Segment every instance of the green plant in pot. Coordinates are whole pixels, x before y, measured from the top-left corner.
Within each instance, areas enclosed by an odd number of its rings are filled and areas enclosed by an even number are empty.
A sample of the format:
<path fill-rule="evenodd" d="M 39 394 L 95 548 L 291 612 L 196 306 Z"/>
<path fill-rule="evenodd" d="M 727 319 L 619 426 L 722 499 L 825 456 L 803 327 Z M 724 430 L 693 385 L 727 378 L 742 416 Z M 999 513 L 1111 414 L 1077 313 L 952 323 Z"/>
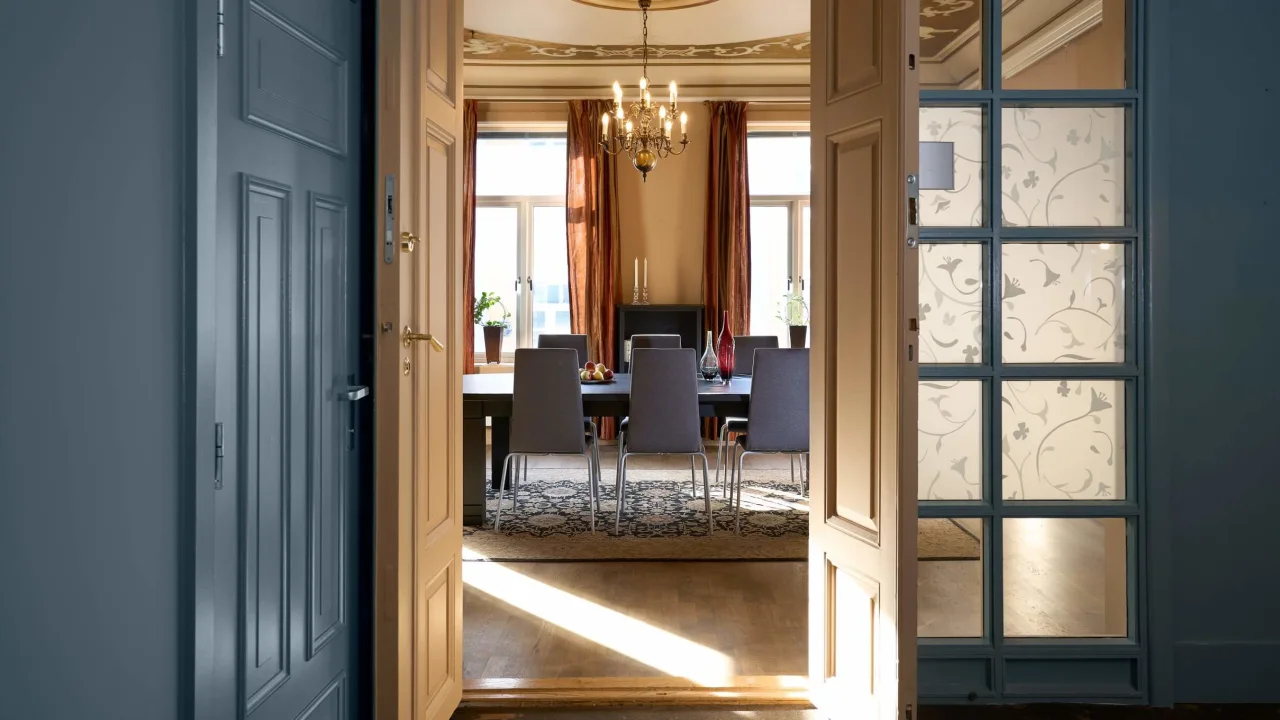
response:
<path fill-rule="evenodd" d="M 485 352 L 486 362 L 492 364 L 501 362 L 502 352 L 502 338 L 509 328 L 508 319 L 510 315 L 498 294 L 483 291 L 478 298 L 474 298 L 473 313 L 473 324 L 482 326 L 485 345 Z M 495 307 L 500 309 L 500 313 L 489 313 Z"/>
<path fill-rule="evenodd" d="M 779 304 L 778 319 L 788 326 L 790 337 L 790 348 L 806 348 L 809 310 L 802 294 L 794 292 L 789 292 L 784 294 Z"/>

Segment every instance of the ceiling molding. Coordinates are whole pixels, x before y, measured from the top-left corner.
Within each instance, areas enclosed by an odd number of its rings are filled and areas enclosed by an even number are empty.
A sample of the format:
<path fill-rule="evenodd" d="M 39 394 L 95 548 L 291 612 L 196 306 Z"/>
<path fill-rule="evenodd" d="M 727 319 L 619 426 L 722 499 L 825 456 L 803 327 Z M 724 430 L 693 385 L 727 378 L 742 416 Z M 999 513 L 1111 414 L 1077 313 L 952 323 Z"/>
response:
<path fill-rule="evenodd" d="M 641 45 L 575 45 L 499 35 L 468 29 L 465 33 L 463 50 L 465 62 L 546 62 L 583 61 L 601 62 L 640 61 L 645 52 Z M 652 45 L 648 47 L 650 63 L 660 64 L 664 61 L 699 60 L 712 59 L 723 62 L 773 60 L 808 64 L 810 56 L 810 32 L 736 43 L 707 45 Z"/>

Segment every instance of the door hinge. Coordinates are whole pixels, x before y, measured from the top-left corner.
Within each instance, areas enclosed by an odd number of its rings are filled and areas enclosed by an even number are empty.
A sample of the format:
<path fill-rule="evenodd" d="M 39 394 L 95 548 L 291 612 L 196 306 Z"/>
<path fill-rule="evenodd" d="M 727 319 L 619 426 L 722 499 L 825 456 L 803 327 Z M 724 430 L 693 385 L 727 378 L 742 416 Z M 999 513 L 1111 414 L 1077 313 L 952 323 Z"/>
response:
<path fill-rule="evenodd" d="M 224 438 L 224 426 L 222 422 L 217 422 L 215 425 L 215 441 L 214 454 L 215 467 L 214 469 L 215 475 L 214 490 L 220 490 L 223 486 L 223 464 L 225 455 Z"/>
<path fill-rule="evenodd" d="M 224 6 L 225 0 L 218 0 L 216 29 L 217 33 L 217 56 L 220 58 L 224 56 L 225 48 L 225 37 L 224 33 L 225 29 L 225 10 Z"/>

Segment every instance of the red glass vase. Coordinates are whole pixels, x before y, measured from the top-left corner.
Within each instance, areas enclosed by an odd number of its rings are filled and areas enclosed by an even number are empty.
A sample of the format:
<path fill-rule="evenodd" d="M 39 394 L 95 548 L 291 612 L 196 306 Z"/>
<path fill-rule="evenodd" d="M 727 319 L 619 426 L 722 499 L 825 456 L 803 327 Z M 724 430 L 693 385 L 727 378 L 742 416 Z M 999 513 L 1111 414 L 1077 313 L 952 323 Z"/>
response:
<path fill-rule="evenodd" d="M 717 343 L 717 356 L 720 374 L 723 382 L 728 383 L 733 375 L 734 363 L 734 338 L 730 330 L 728 320 L 728 312 L 724 311 L 721 331 Z"/>

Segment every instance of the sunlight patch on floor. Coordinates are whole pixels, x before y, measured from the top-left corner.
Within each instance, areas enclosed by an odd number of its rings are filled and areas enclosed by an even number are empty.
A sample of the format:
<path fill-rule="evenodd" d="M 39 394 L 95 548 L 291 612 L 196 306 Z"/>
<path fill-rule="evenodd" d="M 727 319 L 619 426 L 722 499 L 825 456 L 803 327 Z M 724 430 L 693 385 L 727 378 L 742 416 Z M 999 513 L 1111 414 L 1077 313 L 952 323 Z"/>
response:
<path fill-rule="evenodd" d="M 500 564 L 491 562 L 465 562 L 463 566 L 463 580 L 466 585 L 591 641 L 643 663 L 666 675 L 684 678 L 705 687 L 724 687 L 735 674 L 732 660 L 724 654 L 526 576 Z M 464 548 L 464 560 L 484 559 L 479 555 Z"/>

